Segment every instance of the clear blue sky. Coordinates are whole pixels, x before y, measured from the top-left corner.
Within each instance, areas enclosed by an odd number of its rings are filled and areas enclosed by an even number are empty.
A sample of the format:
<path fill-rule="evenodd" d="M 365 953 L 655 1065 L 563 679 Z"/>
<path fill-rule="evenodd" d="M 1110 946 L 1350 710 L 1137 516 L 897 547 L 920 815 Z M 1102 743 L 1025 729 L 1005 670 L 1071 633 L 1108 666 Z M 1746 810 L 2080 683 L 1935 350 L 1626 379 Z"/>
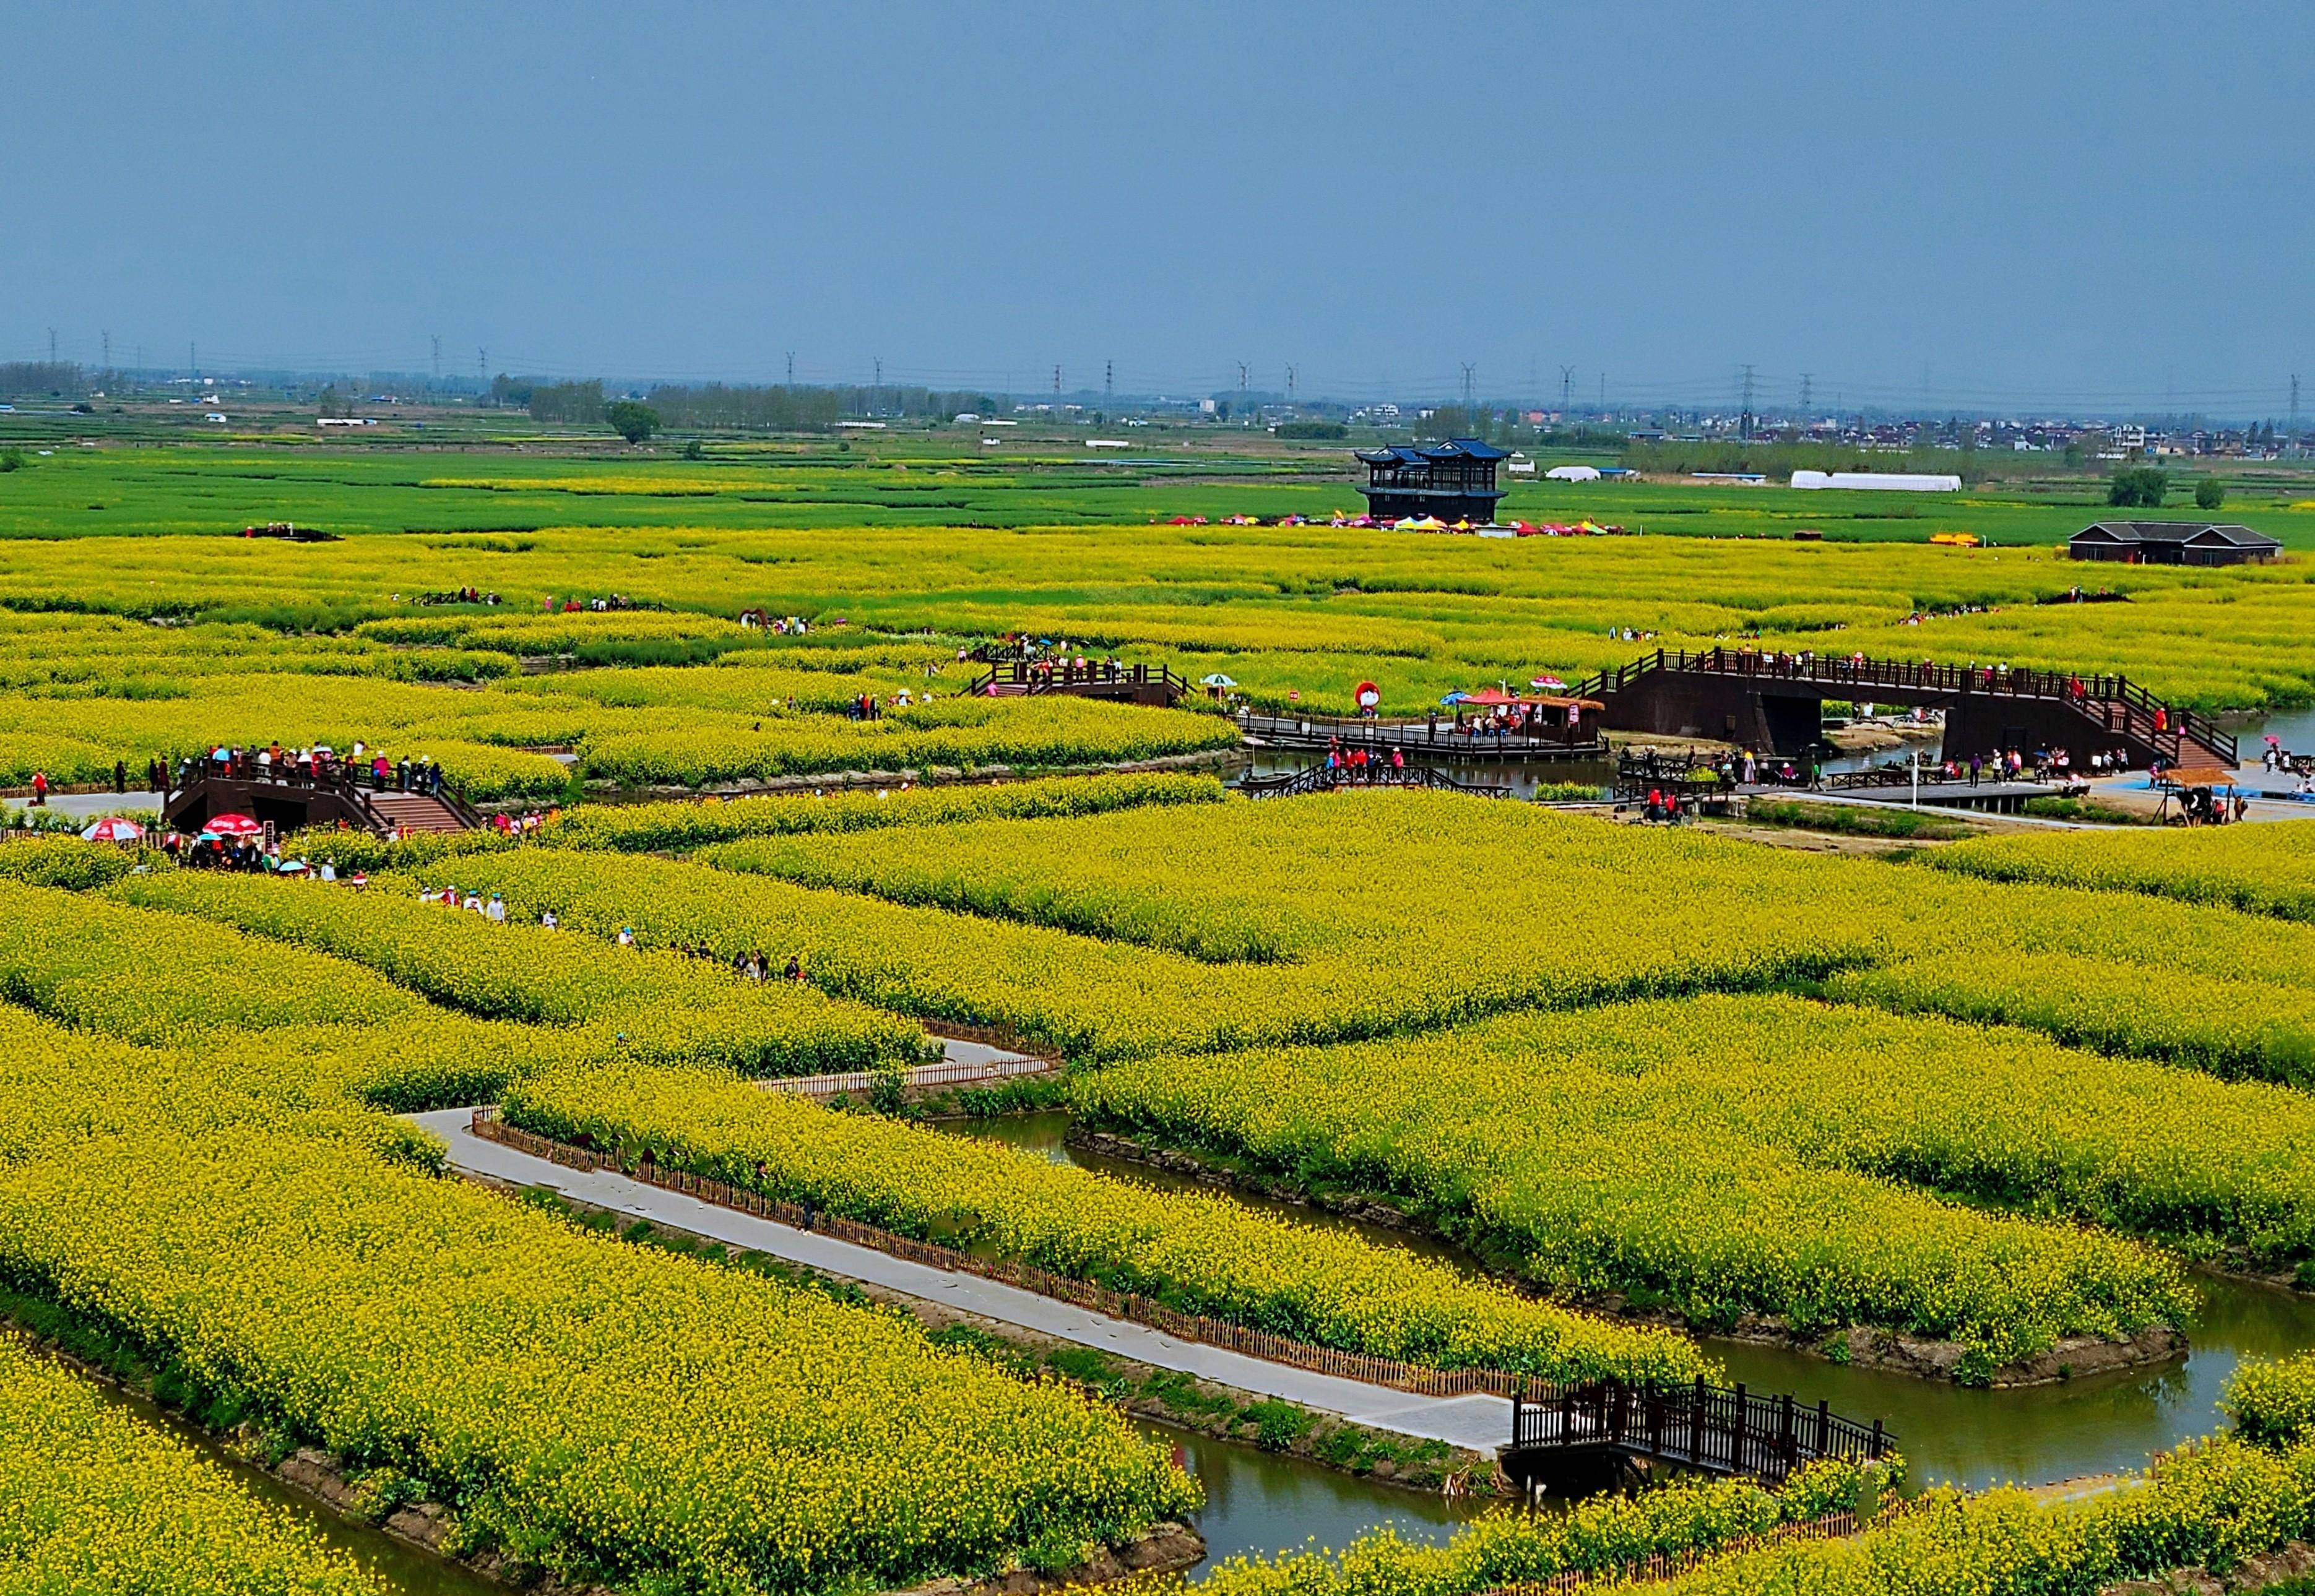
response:
<path fill-rule="evenodd" d="M 179 364 L 197 340 L 202 365 L 425 370 L 438 333 L 446 369 L 612 376 L 778 380 L 792 349 L 799 380 L 904 380 L 1028 390 L 1098 385 L 1110 359 L 1121 391 L 1189 391 L 1282 386 L 1291 361 L 1303 395 L 1451 396 L 1468 359 L 1485 395 L 1557 395 L 1563 364 L 1583 395 L 1726 405 L 1747 360 L 1774 404 L 1813 372 L 1818 402 L 2185 409 L 2279 416 L 2295 369 L 2315 412 L 2315 157 L 2305 121 L 2315 9 L 2301 4 L 1658 4 L 1051 5 L 16 4 L 0 58 L 8 175 L 0 235 L 0 359 L 64 356 Z"/>

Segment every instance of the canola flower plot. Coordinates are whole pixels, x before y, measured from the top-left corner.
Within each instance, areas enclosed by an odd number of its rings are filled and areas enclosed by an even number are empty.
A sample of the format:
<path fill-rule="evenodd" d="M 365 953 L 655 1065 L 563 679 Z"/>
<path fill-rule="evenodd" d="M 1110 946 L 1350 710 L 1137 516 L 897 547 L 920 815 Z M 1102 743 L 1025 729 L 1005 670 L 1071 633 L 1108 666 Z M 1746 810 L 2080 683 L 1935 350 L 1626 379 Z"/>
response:
<path fill-rule="evenodd" d="M 581 745 L 585 773 L 635 786 L 667 785 L 692 786 L 846 771 L 900 772 L 939 768 L 1071 767 L 1232 750 L 1240 743 L 1236 725 L 1220 716 L 1063 696 L 990 699 L 959 696 L 890 713 L 865 723 L 830 715 L 766 712 L 757 726 L 729 712 L 653 710 L 649 730 L 590 732 Z"/>
<path fill-rule="evenodd" d="M 925 1057 L 928 1044 L 919 1026 L 790 982 L 755 982 L 673 952 L 620 949 L 530 925 L 496 925 L 479 915 L 419 900 L 384 880 L 359 894 L 310 883 L 200 872 L 177 871 L 125 880 L 111 891 L 142 907 L 229 925 L 244 933 L 312 948 L 368 967 L 439 1005 L 480 1017 L 537 1026 L 585 1026 L 625 1035 L 635 1057 L 728 1066 L 749 1074 L 789 1075 L 901 1067 Z"/>
<path fill-rule="evenodd" d="M 2315 828 L 2297 825 L 2155 831 L 2090 830 L 1978 838 L 1922 854 L 1918 861 L 1948 872 L 2000 882 L 2022 882 L 2151 895 L 2297 921 L 2315 921 Z"/>
<path fill-rule="evenodd" d="M 0 998 L 86 1029 L 158 1045 L 209 1032 L 324 1024 L 374 1024 L 421 1015 L 428 1007 L 421 999 L 354 964 L 179 917 L 53 889 L 0 880 L 0 921 L 12 928 L 0 942 Z"/>
<path fill-rule="evenodd" d="M 1479 540 L 1330 527 L 1098 528 L 666 526 L 666 516 L 714 500 L 656 496 L 627 501 L 639 519 L 614 529 L 562 525 L 518 535 L 359 536 L 323 546 L 173 534 L 140 538 L 132 578 L 104 537 L 0 541 L 0 603 L 15 611 L 75 610 L 262 624 L 286 632 L 369 627 L 357 642 L 430 647 L 489 658 L 567 652 L 617 663 L 678 663 L 726 653 L 801 654 L 734 624 L 743 607 L 809 617 L 816 642 L 933 629 L 944 641 L 1024 631 L 1096 652 L 1162 652 L 1193 678 L 1220 669 L 1261 704 L 1345 712 L 1360 679 L 1377 681 L 1388 713 L 1422 712 L 1448 690 L 1547 669 L 1571 681 L 1632 657 L 1639 644 L 1692 647 L 1755 634 L 1769 649 L 1822 647 L 1825 628 L 1842 627 L 1842 646 L 1883 655 L 2129 674 L 2169 700 L 2199 708 L 2254 707 L 2315 694 L 2315 598 L 2301 565 L 2231 570 L 2106 568 L 2096 578 L 2129 604 L 2053 604 L 2082 581 L 2082 571 L 2049 548 L 1940 549 L 1915 541 L 1935 529 L 1976 529 L 2017 510 L 1982 499 L 1941 504 L 1900 544 L 1644 538 Z M 1652 522 L 1651 532 L 1697 524 L 1778 536 L 1835 513 L 1821 497 L 1764 512 L 1709 491 Z M 453 614 L 413 601 L 448 580 L 500 594 L 501 609 Z M 543 613 L 547 604 L 616 591 L 653 609 L 581 616 Z"/>
<path fill-rule="evenodd" d="M 1504 1019 L 1419 1041 L 1118 1061 L 1074 1083 L 1078 1109 L 1095 1124 L 1239 1158 L 1296 1181 L 1370 1192 L 1403 1201 L 1441 1230 L 1552 1289 L 1664 1303 L 1706 1327 L 1766 1314 L 1812 1337 L 1867 1326 L 1961 1342 L 1964 1377 L 1982 1379 L 2075 1335 L 2116 1337 L 2190 1318 L 2194 1299 L 2176 1262 L 2128 1238 L 1941 1201 L 1937 1190 L 2055 1218 L 2086 1218 L 2285 1264 L 2307 1251 L 2315 1196 L 2302 1172 L 2315 1120 L 2293 1095 L 2062 1051 L 2029 1036 L 1830 1010 L 1791 998 L 1707 998 Z"/>
<path fill-rule="evenodd" d="M 2028 1026 L 2064 1042 L 2241 1077 L 2303 1085 L 2315 1081 L 2315 928 L 2144 896 L 1983 882 L 1868 860 L 1808 857 L 1765 850 L 1435 794 L 1355 793 L 1274 803 L 1024 821 L 989 820 L 901 837 L 759 837 L 702 849 L 694 857 L 727 870 L 1161 949 L 1237 966 L 1250 995 L 1262 963 L 1293 967 L 1287 1006 L 1324 991 L 1337 1014 L 1383 1007 L 1373 1029 L 1435 1027 L 1510 1009 L 1595 1002 L 1657 992 L 1813 986 L 1843 1001 Z"/>
<path fill-rule="evenodd" d="M 559 847 L 625 852 L 680 851 L 744 838 L 827 831 L 866 831 L 898 826 L 941 826 L 964 820 L 1076 815 L 1171 804 L 1221 803 L 1226 794 L 1219 777 L 1180 772 L 1137 772 L 975 784 L 759 795 L 731 799 L 681 800 L 558 809 L 545 818 L 545 829 L 529 838 L 483 829 L 463 832 L 419 834 L 394 840 L 327 829 L 301 835 L 292 846 L 316 859 L 329 857 L 345 869 L 410 869 L 465 854 L 503 850 L 542 840 Z"/>
<path fill-rule="evenodd" d="M 1118 1539 L 1194 1504 L 1194 1487 L 1113 1411 L 929 1345 L 912 1320 L 580 1232 L 467 1185 L 411 1172 L 324 1138 L 253 1133 L 202 1140 L 155 1125 L 133 1139 L 90 1138 L 40 1160 L 0 1170 L 0 1268 L 119 1331 L 260 1422 L 367 1468 L 391 1468 L 454 1511 L 462 1544 L 496 1547 L 568 1577 L 687 1592 L 816 1591 L 856 1581 L 891 1587 L 992 1568 L 1028 1546 Z"/>
<path fill-rule="evenodd" d="M 1165 1193 L 1007 1148 L 768 1093 L 733 1077 L 679 1069 L 611 1068 L 550 1071 L 510 1088 L 501 1106 L 507 1122 L 553 1139 L 654 1149 L 660 1164 L 909 1235 L 980 1248 L 1066 1276 L 1154 1298 L 1173 1308 L 1348 1352 L 1449 1368 L 1493 1368 L 1567 1382 L 1610 1377 L 1674 1385 L 1715 1372 L 1693 1344 L 1662 1330 L 1620 1326 L 1536 1302 L 1409 1254 L 1260 1213 L 1222 1195 Z"/>
<path fill-rule="evenodd" d="M 33 1354 L 14 1337 L 0 1334 L 0 1590 L 10 1592 L 135 1592 L 155 1596 L 384 1596 L 386 1586 L 279 1512 L 254 1498 L 225 1469 L 100 1398 L 85 1382 Z"/>

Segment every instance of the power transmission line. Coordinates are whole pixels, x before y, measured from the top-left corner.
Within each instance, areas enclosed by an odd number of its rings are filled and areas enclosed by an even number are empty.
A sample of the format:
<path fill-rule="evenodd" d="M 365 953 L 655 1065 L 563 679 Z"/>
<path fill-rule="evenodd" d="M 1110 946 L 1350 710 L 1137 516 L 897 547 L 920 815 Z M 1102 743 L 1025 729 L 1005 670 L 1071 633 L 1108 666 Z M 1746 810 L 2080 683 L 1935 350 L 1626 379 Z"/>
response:
<path fill-rule="evenodd" d="M 432 381 L 439 386 L 441 376 L 440 366 L 440 339 L 439 334 L 430 335 L 432 357 Z"/>
<path fill-rule="evenodd" d="M 1561 368 L 1563 395 L 1561 410 L 1563 421 L 1570 409 L 1572 403 L 1571 397 L 1572 379 L 1574 366 L 1564 364 Z"/>
<path fill-rule="evenodd" d="M 1470 361 L 1460 364 L 1465 417 L 1468 425 L 1472 415 L 1474 408 L 1473 399 L 1475 367 Z"/>
<path fill-rule="evenodd" d="M 1801 419 L 1806 421 L 1810 409 L 1813 375 L 1809 373 L 1802 373 L 1799 409 L 1801 412 Z"/>
<path fill-rule="evenodd" d="M 1753 413 L 1755 368 L 1751 363 L 1742 367 L 1743 379 L 1743 390 L 1740 417 L 1740 438 L 1748 440 L 1752 437 L 1754 420 Z"/>
<path fill-rule="evenodd" d="M 789 350 L 786 353 L 785 368 L 786 371 L 786 386 L 793 387 L 794 384 L 794 351 Z"/>

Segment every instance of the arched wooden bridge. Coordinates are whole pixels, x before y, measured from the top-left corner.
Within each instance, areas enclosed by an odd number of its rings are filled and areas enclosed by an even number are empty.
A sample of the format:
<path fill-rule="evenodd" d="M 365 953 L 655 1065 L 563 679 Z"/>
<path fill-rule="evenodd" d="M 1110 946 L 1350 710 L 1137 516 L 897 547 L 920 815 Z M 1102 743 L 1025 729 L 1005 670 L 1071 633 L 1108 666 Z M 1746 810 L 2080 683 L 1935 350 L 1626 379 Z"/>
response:
<path fill-rule="evenodd" d="M 1878 1420 L 1868 1426 L 1832 1414 L 1826 1403 L 1800 1406 L 1790 1395 L 1765 1396 L 1749 1392 L 1743 1384 L 1723 1388 L 1699 1379 L 1691 1387 L 1664 1388 L 1610 1381 L 1539 1388 L 1514 1397 L 1511 1441 L 1500 1457 L 1503 1470 L 1522 1483 L 1618 1457 L 1647 1459 L 1720 1475 L 1747 1475 L 1775 1484 L 1808 1462 L 1825 1458 L 1877 1459 L 1892 1450 L 1894 1439 Z"/>

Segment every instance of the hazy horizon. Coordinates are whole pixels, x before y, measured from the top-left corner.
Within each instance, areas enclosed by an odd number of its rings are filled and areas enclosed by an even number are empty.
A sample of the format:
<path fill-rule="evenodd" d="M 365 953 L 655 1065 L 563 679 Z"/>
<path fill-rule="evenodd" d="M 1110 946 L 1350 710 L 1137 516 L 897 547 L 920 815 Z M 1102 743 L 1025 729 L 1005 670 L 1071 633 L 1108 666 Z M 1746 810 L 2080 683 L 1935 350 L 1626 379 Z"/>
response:
<path fill-rule="evenodd" d="M 1762 410 L 1790 409 L 1807 373 L 1815 407 L 2284 415 L 2294 371 L 2315 381 L 2315 315 L 2301 289 L 2315 231 L 2293 68 L 2315 56 L 2315 14 L 2204 6 L 2188 31 L 2152 4 L 1998 7 L 1969 0 L 1938 10 L 1934 38 L 1831 5 L 1463 7 L 1441 18 L 1388 7 L 650 8 L 21 7 L 1 70 L 15 181 L 0 258 L 0 359 L 61 359 L 172 368 L 197 343 L 202 367 L 429 372 L 497 371 L 537 375 L 767 382 L 872 380 L 1028 393 L 1092 391 L 1202 393 L 1249 386 L 1342 399 L 1457 399 L 1468 361 L 1481 398 L 1647 404 L 1730 408 L 1750 362 Z"/>

